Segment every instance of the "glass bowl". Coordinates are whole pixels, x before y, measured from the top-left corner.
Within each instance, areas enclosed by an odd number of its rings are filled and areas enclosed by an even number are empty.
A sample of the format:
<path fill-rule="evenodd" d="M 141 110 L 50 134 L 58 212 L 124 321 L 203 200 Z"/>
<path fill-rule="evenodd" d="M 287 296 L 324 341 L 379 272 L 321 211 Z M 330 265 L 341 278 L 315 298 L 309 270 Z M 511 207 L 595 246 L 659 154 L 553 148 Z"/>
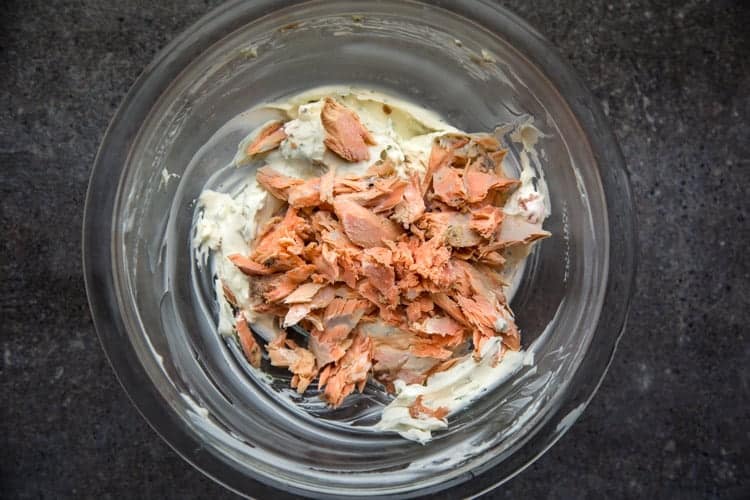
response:
<path fill-rule="evenodd" d="M 248 495 L 352 497 L 478 494 L 503 483 L 538 457 L 568 429 L 584 409 L 604 375 L 624 327 L 632 290 L 635 264 L 634 215 L 629 187 L 619 150 L 594 100 L 541 36 L 517 17 L 488 1 L 294 1 L 264 0 L 231 2 L 211 12 L 160 52 L 131 89 L 110 125 L 96 159 L 87 196 L 83 236 L 85 280 L 94 321 L 103 346 L 124 388 L 145 418 L 178 453 L 203 472 L 236 492 Z M 554 234 L 533 251 L 512 304 L 522 331 L 524 348 L 534 351 L 535 363 L 450 418 L 450 427 L 425 446 L 368 428 L 384 399 L 371 388 L 336 412 L 314 404 L 314 393 L 295 399 L 284 387 L 283 376 L 261 381 L 245 364 L 235 343 L 217 336 L 210 278 L 196 269 L 189 242 L 196 198 L 206 184 L 228 189 L 232 181 L 225 168 L 251 124 L 242 113 L 256 105 L 314 87 L 333 84 L 351 84 L 392 93 L 438 112 L 451 124 L 473 133 L 532 118 L 540 133 L 537 159 L 549 186 L 552 214 L 544 226 Z M 510 164 L 517 166 L 518 147 L 511 143 Z"/>

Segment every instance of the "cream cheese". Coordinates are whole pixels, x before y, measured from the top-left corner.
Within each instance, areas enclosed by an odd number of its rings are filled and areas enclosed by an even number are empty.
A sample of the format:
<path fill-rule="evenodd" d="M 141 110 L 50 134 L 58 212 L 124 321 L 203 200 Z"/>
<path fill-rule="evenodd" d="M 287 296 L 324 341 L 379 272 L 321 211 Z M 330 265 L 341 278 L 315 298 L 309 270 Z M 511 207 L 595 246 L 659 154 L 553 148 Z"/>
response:
<path fill-rule="evenodd" d="M 249 278 L 228 260 L 228 256 L 235 254 L 248 254 L 250 249 L 248 244 L 255 236 L 259 223 L 268 218 L 267 213 L 274 205 L 278 207 L 279 203 L 263 189 L 254 179 L 236 196 L 205 189 L 198 199 L 197 207 L 201 212 L 194 226 L 193 244 L 199 267 L 206 267 L 210 255 L 212 267 L 216 275 L 215 289 L 220 312 L 218 330 L 221 335 L 230 335 L 233 330 L 233 320 L 230 306 L 226 301 L 222 289 L 225 285 L 233 294 L 241 308 L 248 311 L 253 310 L 249 301 Z"/>
<path fill-rule="evenodd" d="M 551 211 L 547 187 L 537 158 L 536 147 L 540 133 L 533 124 L 533 120 L 529 119 L 516 127 L 511 135 L 511 140 L 522 145 L 522 150 L 519 155 L 521 166 L 520 180 L 522 185 L 513 193 L 503 209 L 505 213 L 511 215 L 520 215 L 533 224 L 538 224 L 540 229 L 545 218 L 549 216 Z M 533 160 L 537 163 L 538 169 L 531 165 Z"/>
<path fill-rule="evenodd" d="M 324 144 L 325 132 L 320 119 L 323 104 L 320 100 L 313 103 L 300 106 L 298 110 L 298 118 L 291 120 L 283 126 L 287 137 L 280 145 L 281 156 L 286 159 L 299 159 L 322 162 L 325 155 L 326 149 Z"/>
<path fill-rule="evenodd" d="M 439 372 L 429 377 L 425 384 L 405 384 L 399 380 L 394 383 L 398 395 L 389 405 L 384 408 L 380 422 L 374 426 L 378 429 L 397 432 L 404 438 L 424 443 L 432 438 L 432 431 L 447 428 L 447 421 L 431 417 L 412 417 L 408 408 L 421 396 L 423 405 L 433 409 L 444 407 L 452 413 L 468 404 L 487 391 L 507 380 L 523 366 L 533 364 L 533 356 L 523 351 L 505 351 L 500 362 L 496 362 L 502 343 L 500 338 L 496 337 L 487 341 L 482 347 L 481 358 L 478 362 L 470 355 L 446 371 Z"/>
<path fill-rule="evenodd" d="M 338 175 L 362 173 L 378 159 L 390 160 L 403 178 L 413 173 L 424 176 L 434 140 L 447 133 L 462 133 L 427 110 L 389 96 L 368 90 L 349 87 L 327 87 L 305 92 L 281 102 L 267 104 L 264 108 L 284 112 L 288 119 L 283 127 L 287 136 L 278 149 L 262 156 L 263 163 L 285 175 L 306 179 L 320 175 L 330 168 L 335 168 Z M 273 317 L 249 313 L 253 308 L 249 301 L 249 278 L 237 269 L 227 258 L 234 253 L 246 255 L 260 225 L 282 207 L 280 203 L 257 183 L 253 169 L 244 188 L 234 195 L 208 190 L 202 192 L 197 202 L 198 215 L 194 225 L 193 247 L 199 267 L 210 266 L 216 276 L 214 286 L 219 309 L 218 334 L 232 335 L 234 321 L 232 308 L 224 297 L 224 286 L 230 290 L 257 330 L 260 324 L 265 340 L 271 340 L 278 328 Z M 432 432 L 447 427 L 446 421 L 434 418 L 413 418 L 408 411 L 419 395 L 423 397 L 422 403 L 431 408 L 445 407 L 454 412 L 513 375 L 525 364 L 531 363 L 531 356 L 523 352 L 504 352 L 501 363 L 496 362 L 502 344 L 498 337 L 485 342 L 479 362 L 468 356 L 448 370 L 431 375 L 424 385 L 395 381 L 397 396 L 383 411 L 377 430 L 398 432 L 403 437 L 423 443 L 431 439 Z M 377 143 L 369 148 L 370 161 L 347 163 L 324 147 L 325 131 L 319 118 L 325 96 L 334 96 L 356 112 Z M 550 212 L 543 178 L 535 174 L 530 163 L 537 137 L 530 123 L 516 130 L 513 140 L 523 141 L 521 184 L 504 208 L 505 213 L 524 216 L 529 222 L 540 225 Z M 238 167 L 252 162 L 243 155 L 246 147 L 257 135 L 259 128 L 242 141 L 234 161 Z M 508 325 L 506 317 L 498 316 L 494 326 L 497 332 L 504 332 Z M 518 278 L 522 260 L 512 277 Z"/>

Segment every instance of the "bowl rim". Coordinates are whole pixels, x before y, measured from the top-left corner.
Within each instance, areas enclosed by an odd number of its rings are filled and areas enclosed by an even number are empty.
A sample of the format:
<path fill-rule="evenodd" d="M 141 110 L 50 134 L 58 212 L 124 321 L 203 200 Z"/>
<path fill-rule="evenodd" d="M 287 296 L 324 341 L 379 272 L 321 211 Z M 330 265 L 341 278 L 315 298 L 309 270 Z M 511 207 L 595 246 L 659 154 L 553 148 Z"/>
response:
<path fill-rule="evenodd" d="M 181 457 L 207 476 L 240 495 L 269 495 L 292 498 L 293 494 L 272 481 L 268 483 L 232 472 L 221 459 L 208 451 L 172 410 L 165 411 L 165 402 L 141 364 L 128 337 L 115 292 L 114 257 L 110 242 L 115 219 L 114 211 L 118 182 L 103 173 L 113 165 L 125 166 L 130 149 L 152 107 L 186 66 L 209 47 L 246 23 L 287 7 L 311 2 L 307 0 L 232 0 L 207 13 L 160 51 L 133 84 L 115 113 L 103 137 L 92 168 L 85 203 L 82 228 L 82 257 L 85 283 L 92 319 L 101 345 L 118 381 L 137 410 L 161 438 Z M 543 36 L 512 12 L 487 0 L 441 0 L 428 3 L 423 0 L 407 1 L 444 9 L 467 18 L 496 33 L 501 33 L 514 48 L 527 56 L 563 95 L 575 95 L 576 99 L 564 99 L 584 131 L 604 185 L 619 188 L 618 209 L 630 217 L 615 217 L 618 229 L 614 232 L 610 215 L 610 257 L 602 313 L 616 300 L 614 318 L 604 328 L 601 317 L 592 340 L 608 340 L 606 345 L 597 347 L 601 352 L 593 353 L 590 345 L 576 373 L 581 373 L 585 364 L 595 364 L 600 375 L 581 384 L 530 438 L 508 458 L 516 460 L 512 473 L 498 478 L 494 473 L 504 462 L 472 475 L 471 483 L 461 482 L 440 491 L 439 496 L 483 494 L 513 478 L 541 456 L 565 434 L 590 402 L 605 377 L 625 328 L 634 291 L 637 266 L 636 220 L 630 184 L 621 151 L 596 100 Z M 606 196 L 608 214 L 619 213 L 612 209 L 613 196 Z M 613 275 L 615 268 L 622 268 L 626 272 Z M 542 59 L 529 54 L 545 54 Z"/>

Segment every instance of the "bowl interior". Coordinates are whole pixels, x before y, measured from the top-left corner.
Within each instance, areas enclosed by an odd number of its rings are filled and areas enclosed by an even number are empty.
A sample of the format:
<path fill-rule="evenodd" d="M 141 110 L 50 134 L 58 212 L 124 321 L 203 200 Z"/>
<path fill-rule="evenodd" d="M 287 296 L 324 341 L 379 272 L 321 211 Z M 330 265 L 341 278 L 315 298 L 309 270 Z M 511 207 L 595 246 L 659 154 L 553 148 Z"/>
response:
<path fill-rule="evenodd" d="M 343 496 L 426 493 L 454 485 L 507 460 L 555 416 L 594 337 L 607 283 L 610 232 L 599 164 L 591 149 L 591 139 L 565 99 L 544 72 L 504 36 L 447 9 L 400 1 L 346 2 L 335 0 L 294 5 L 248 22 L 203 50 L 164 91 L 139 129 L 118 182 L 112 224 L 112 262 L 117 301 L 126 325 L 128 339 L 154 387 L 179 422 L 208 452 L 237 473 L 292 492 Z M 450 428 L 425 446 L 369 430 L 386 398 L 373 387 L 338 410 L 330 412 L 311 393 L 302 398 L 291 393 L 282 372 L 261 379 L 248 370 L 235 344 L 216 335 L 211 276 L 196 268 L 189 242 L 196 198 L 204 187 L 231 191 L 242 184 L 250 168 L 228 167 L 241 138 L 267 117 L 249 111 L 251 107 L 311 88 L 330 84 L 350 84 L 395 94 L 439 113 L 450 123 L 469 132 L 490 131 L 500 124 L 519 123 L 531 117 L 541 133 L 533 163 L 546 178 L 553 212 L 544 227 L 554 234 L 533 252 L 513 304 L 525 348 L 534 350 L 535 364 L 450 419 Z M 509 163 L 518 168 L 520 145 L 510 141 Z M 500 481 L 518 470 L 518 466 L 498 471 Z M 502 11 L 491 9 L 486 12 L 502 17 Z"/>

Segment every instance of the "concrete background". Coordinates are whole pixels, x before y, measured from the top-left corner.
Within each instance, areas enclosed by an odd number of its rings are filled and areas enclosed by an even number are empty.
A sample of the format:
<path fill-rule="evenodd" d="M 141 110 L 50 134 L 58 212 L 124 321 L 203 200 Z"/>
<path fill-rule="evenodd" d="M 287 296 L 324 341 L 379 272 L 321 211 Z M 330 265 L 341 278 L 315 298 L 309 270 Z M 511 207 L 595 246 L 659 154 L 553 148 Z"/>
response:
<path fill-rule="evenodd" d="M 748 203 L 746 193 L 750 180 L 750 7 L 747 1 L 575 1 L 513 0 L 503 2 L 536 26 L 573 65 L 602 104 L 623 149 L 634 190 L 640 226 L 641 258 L 629 328 L 604 384 L 583 417 L 557 445 L 530 468 L 492 494 L 490 498 L 750 498 L 750 413 L 748 381 L 750 300 Z M 93 158 L 108 121 L 134 79 L 160 48 L 214 5 L 217 0 L 59 0 L 4 1 L 0 7 L 0 228 L 0 271 L 2 319 L 0 374 L 0 498 L 228 498 L 233 496 L 182 461 L 143 421 L 118 385 L 98 343 L 89 314 L 81 272 L 80 239 L 84 195 Z"/>

